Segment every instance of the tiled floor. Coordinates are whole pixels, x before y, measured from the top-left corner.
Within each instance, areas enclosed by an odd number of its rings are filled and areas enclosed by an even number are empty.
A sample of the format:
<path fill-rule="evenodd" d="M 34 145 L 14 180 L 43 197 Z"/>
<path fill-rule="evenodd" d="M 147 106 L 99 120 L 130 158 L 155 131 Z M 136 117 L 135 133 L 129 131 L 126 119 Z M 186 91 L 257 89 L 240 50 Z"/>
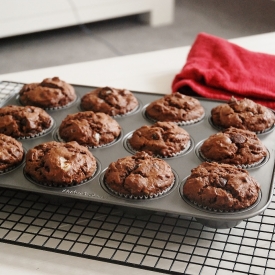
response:
<path fill-rule="evenodd" d="M 139 22 L 134 16 L 93 23 L 84 25 L 14 37 L 0 39 L 0 74 L 79 62 L 99 59 L 176 47 L 192 44 L 196 35 L 200 32 L 207 32 L 225 38 L 231 38 L 275 31 L 275 1 L 265 0 L 176 0 L 175 17 L 174 24 L 153 28 Z"/>

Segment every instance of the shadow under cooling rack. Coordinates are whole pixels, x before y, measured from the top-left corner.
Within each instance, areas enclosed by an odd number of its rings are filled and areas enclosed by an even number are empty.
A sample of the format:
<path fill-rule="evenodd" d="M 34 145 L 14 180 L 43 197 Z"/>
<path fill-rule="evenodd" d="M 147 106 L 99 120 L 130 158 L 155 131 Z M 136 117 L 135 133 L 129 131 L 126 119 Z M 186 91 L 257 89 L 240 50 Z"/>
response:
<path fill-rule="evenodd" d="M 236 227 L 229 229 L 216 230 L 204 226 L 192 219 L 176 215 L 146 212 L 135 215 L 129 211 L 108 205 L 75 200 L 59 203 L 37 194 L 1 188 L 0 193 L 0 241 L 29 247 L 113 263 L 172 274 L 201 274 L 207 272 L 214 275 L 223 270 L 249 274 L 270 274 L 274 272 L 275 260 L 275 244 L 274 235 L 275 213 L 275 201 L 273 200 L 268 208 L 263 214 L 244 221 Z"/>

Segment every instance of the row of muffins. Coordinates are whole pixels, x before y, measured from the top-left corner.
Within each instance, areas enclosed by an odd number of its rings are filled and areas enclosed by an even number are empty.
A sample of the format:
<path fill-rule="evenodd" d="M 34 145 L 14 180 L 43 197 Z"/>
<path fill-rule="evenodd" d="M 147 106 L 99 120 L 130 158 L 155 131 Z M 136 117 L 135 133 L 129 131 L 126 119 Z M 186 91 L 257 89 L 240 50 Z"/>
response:
<path fill-rule="evenodd" d="M 39 107 L 48 110 L 56 110 L 67 107 L 76 101 L 77 96 L 73 86 L 62 80 L 57 77 L 43 79 L 42 83 L 37 83 L 25 84 L 19 92 L 18 99 L 21 104 L 25 106 L 29 105 Z M 117 89 L 109 87 L 102 87 L 94 90 L 84 95 L 81 99 L 81 110 L 86 111 L 102 112 L 114 117 L 123 115 L 132 111 L 138 106 L 138 101 L 134 95 L 129 90 L 123 89 Z"/>
<path fill-rule="evenodd" d="M 204 111 L 198 100 L 177 93 L 172 95 L 167 95 L 160 99 L 148 105 L 146 111 L 149 118 L 156 122 L 154 125 L 144 126 L 143 129 L 138 129 L 133 135 L 133 140 L 136 134 L 137 144 L 141 139 L 142 146 L 135 148 L 135 142 L 130 143 L 131 147 L 138 151 L 143 151 L 131 156 L 121 159 L 114 163 L 111 163 L 105 174 L 105 183 L 117 194 L 123 194 L 127 197 L 130 196 L 139 197 L 156 196 L 170 189 L 174 182 L 174 177 L 170 166 L 163 160 L 153 156 L 167 156 L 180 152 L 185 149 L 190 141 L 190 137 L 187 132 L 177 125 L 184 125 L 200 121 L 204 115 Z M 35 178 L 32 174 L 32 170 L 38 171 L 34 167 L 46 163 L 45 172 L 52 171 L 58 167 L 64 172 L 71 175 L 65 183 L 80 182 L 88 178 L 92 177 L 96 169 L 96 163 L 90 151 L 78 148 L 79 144 L 75 142 L 68 142 L 61 145 L 54 142 L 40 145 L 32 151 L 26 159 L 26 172 Z M 234 117 L 233 121 L 238 121 L 236 117 L 241 117 L 242 122 L 246 116 L 251 122 L 251 117 L 258 116 L 258 122 L 254 122 L 254 129 L 257 133 L 265 131 L 273 126 L 274 122 L 273 112 L 254 106 L 254 102 L 248 100 L 240 101 L 233 99 L 228 104 L 234 107 L 234 103 L 238 105 L 238 111 L 229 113 L 228 117 Z M 82 162 L 75 156 L 76 164 L 74 163 L 71 156 L 76 154 L 75 150 L 87 156 L 87 161 Z M 110 98 L 112 94 L 113 88 L 103 88 L 102 94 L 98 89 L 97 93 L 108 97 L 111 102 Z M 229 166 L 233 171 L 232 176 L 239 174 L 250 176 L 243 170 L 234 170 L 238 168 Z M 233 140 L 238 142 L 236 147 L 244 143 L 237 129 L 237 134 L 238 138 L 234 137 Z M 77 168 L 84 167 L 80 173 L 82 176 L 77 179 L 72 179 L 73 175 L 77 175 Z M 203 163 L 204 166 L 211 167 L 216 166 L 216 163 Z M 260 120 L 262 121 L 260 130 L 255 128 Z M 213 123 L 217 124 L 216 116 L 212 115 Z M 244 115 L 239 110 L 241 109 L 244 104 L 243 113 L 249 113 Z M 258 185 L 252 181 L 255 191 Z M 173 143 L 181 145 L 174 149 Z M 223 169 L 223 165 L 217 165 L 218 169 Z M 64 175 L 59 177 L 64 183 Z M 30 163 L 30 170 L 27 169 L 27 163 Z M 160 147 L 160 153 L 154 148 Z M 56 185 L 51 180 L 48 184 Z M 45 181 L 47 180 L 39 178 L 38 181 Z M 222 183 L 229 181 L 223 178 Z M 252 113 L 260 110 L 260 112 L 254 114 Z M 244 122 L 239 127 L 244 127 Z M 268 119 L 264 122 L 263 117 Z M 42 154 L 46 159 L 41 158 Z M 24 86 L 22 90 L 27 90 Z M 175 131 L 180 131 L 176 135 Z M 151 182 L 153 178 L 156 182 Z M 163 119 L 165 122 L 158 121 Z M 250 127 L 251 123 L 246 124 Z M 229 186 L 227 183 L 222 185 Z M 234 193 L 231 189 L 230 194 Z M 96 141 L 99 138 L 97 134 Z M 250 104 L 250 108 L 246 107 Z M 50 156 L 47 152 L 51 152 Z M 80 166 L 76 163 L 81 163 Z M 147 136 L 150 138 L 143 138 Z"/>

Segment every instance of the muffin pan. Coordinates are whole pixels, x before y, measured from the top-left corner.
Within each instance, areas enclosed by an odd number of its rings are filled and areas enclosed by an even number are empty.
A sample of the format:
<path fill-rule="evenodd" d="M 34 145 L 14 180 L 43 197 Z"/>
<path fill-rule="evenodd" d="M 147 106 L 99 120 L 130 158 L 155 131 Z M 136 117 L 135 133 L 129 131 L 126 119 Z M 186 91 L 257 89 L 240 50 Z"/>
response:
<path fill-rule="evenodd" d="M 261 186 L 261 191 L 258 201 L 251 207 L 242 211 L 221 213 L 200 208 L 185 200 L 182 193 L 182 187 L 192 168 L 197 167 L 202 161 L 198 154 L 199 147 L 203 141 L 211 135 L 220 131 L 210 123 L 210 112 L 213 107 L 223 102 L 202 98 L 198 98 L 205 110 L 205 114 L 202 120 L 196 123 L 182 126 L 191 136 L 191 145 L 185 153 L 169 158 L 164 158 L 170 165 L 175 175 L 175 182 L 172 188 L 163 194 L 156 197 L 148 198 L 126 198 L 113 193 L 104 185 L 104 173 L 111 162 L 123 157 L 133 154 L 127 144 L 127 140 L 133 131 L 141 126 L 153 124 L 151 120 L 146 117 L 145 108 L 149 103 L 164 96 L 161 94 L 156 94 L 136 92 L 132 91 L 139 101 L 139 107 L 134 111 L 127 115 L 115 118 L 122 128 L 122 132 L 117 141 L 105 146 L 98 148 L 90 148 L 97 161 L 97 171 L 93 178 L 78 186 L 66 187 L 50 187 L 35 183 L 24 175 L 24 162 L 16 168 L 6 173 L 0 174 L 0 187 L 4 187 L 33 192 L 52 197 L 57 198 L 61 201 L 65 198 L 72 198 L 116 205 L 116 206 L 130 209 L 162 212 L 193 217 L 199 222 L 207 226 L 220 229 L 234 227 L 245 219 L 248 219 L 261 213 L 266 209 L 271 201 L 273 193 L 275 154 L 275 131 L 272 130 L 258 136 L 262 141 L 268 150 L 268 157 L 259 165 L 248 169 L 249 174 L 255 178 Z M 57 130 L 62 121 L 67 115 L 81 111 L 80 104 L 80 97 L 97 87 L 91 87 L 74 85 L 78 97 L 76 101 L 67 108 L 55 110 L 46 110 L 54 120 L 54 125 L 49 132 L 41 136 L 19 140 L 23 145 L 25 151 L 41 143 L 54 140 L 60 141 L 57 134 Z M 11 104 L 16 105 L 20 105 L 17 98 L 17 92 L 0 101 L 0 107 Z M 1 91 L 6 94 L 10 92 L 9 82 L 5 82 Z M 11 85 L 16 86 L 21 84 L 12 82 Z"/>

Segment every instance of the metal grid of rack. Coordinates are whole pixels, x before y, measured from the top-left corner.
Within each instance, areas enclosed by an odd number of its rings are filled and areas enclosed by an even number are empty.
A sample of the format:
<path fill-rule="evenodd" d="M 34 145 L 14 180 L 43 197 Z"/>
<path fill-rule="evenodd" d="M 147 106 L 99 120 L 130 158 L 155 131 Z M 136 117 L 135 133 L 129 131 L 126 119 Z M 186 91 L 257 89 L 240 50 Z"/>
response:
<path fill-rule="evenodd" d="M 159 272 L 174 274 L 220 274 L 228 271 L 237 274 L 275 274 L 275 238 L 274 234 L 275 218 L 275 196 L 264 213 L 248 220 L 244 220 L 236 227 L 228 229 L 214 229 L 203 226 L 194 219 L 176 215 L 146 211 L 138 213 L 111 205 L 94 203 L 86 201 L 61 199 L 28 192 L 4 188 L 0 188 L 0 242 L 8 243 L 87 258 Z M 0 87 L 0 103 L 6 101 L 22 87 L 21 83 L 1 82 Z"/>
<path fill-rule="evenodd" d="M 275 216 L 275 199 L 271 202 L 270 206 L 263 214 L 243 222 L 234 228 L 218 230 L 205 227 L 191 218 L 155 212 L 151 213 L 147 212 L 136 215 L 128 211 L 109 205 L 76 200 L 61 202 L 37 194 L 2 188 L 0 192 L 0 240 L 4 242 L 87 258 L 172 274 L 218 274 L 222 271 L 232 271 L 236 274 L 275 274 L 275 238 L 274 234 Z"/>
<path fill-rule="evenodd" d="M 22 88 L 23 84 L 15 82 L 2 81 L 4 82 L 0 82 L 0 104 L 6 101 L 18 92 Z"/>

